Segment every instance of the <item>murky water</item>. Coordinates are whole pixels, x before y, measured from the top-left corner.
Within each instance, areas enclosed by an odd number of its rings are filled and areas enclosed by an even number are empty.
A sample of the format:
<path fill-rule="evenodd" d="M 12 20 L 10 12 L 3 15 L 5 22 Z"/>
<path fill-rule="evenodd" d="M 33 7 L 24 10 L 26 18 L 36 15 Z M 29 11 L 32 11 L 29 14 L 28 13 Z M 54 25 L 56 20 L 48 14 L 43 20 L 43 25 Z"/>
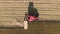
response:
<path fill-rule="evenodd" d="M 0 34 L 60 34 L 60 22 L 31 22 L 33 23 L 29 23 L 29 28 L 26 30 L 25 30 L 22 28 L 0 28 Z"/>

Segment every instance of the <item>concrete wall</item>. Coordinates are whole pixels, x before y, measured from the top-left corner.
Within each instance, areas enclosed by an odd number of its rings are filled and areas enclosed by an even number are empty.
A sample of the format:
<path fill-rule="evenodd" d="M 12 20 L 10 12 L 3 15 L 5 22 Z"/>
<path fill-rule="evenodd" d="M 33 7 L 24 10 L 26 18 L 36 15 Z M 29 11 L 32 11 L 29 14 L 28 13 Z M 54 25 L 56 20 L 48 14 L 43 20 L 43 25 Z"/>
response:
<path fill-rule="evenodd" d="M 11 19 L 14 20 L 15 19 L 16 20 L 17 17 L 19 17 L 20 20 L 22 18 L 23 20 L 24 14 L 25 12 L 27 12 L 28 9 L 29 2 L 33 2 L 34 3 L 34 7 L 37 8 L 38 11 L 40 15 L 39 15 L 40 20 L 60 20 L 60 0 L 0 0 L 0 17 L 1 19 L 0 20 L 2 20 L 2 19 L 7 19 L 8 18 L 8 19 Z M 2 17 L 2 18 L 1 17 Z"/>

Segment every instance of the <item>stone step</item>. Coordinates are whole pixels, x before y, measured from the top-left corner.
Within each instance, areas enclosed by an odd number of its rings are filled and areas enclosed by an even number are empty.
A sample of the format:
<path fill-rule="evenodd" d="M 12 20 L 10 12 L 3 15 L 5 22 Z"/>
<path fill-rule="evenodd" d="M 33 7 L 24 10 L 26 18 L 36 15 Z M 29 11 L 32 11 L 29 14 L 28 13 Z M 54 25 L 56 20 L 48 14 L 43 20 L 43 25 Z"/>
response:
<path fill-rule="evenodd" d="M 26 8 L 22 7 L 20 7 L 22 8 L 18 7 L 0 7 L 0 11 L 17 11 L 24 10 L 28 10 L 27 6 Z"/>
<path fill-rule="evenodd" d="M 37 6 L 39 5 L 35 6 L 35 8 L 42 9 L 60 9 L 60 6 L 56 7 L 57 6 L 52 7 L 54 6 L 47 7 L 49 6 L 45 7 L 47 6 Z M 17 9 L 21 9 L 19 8 L 25 9 L 26 8 L 27 10 L 28 6 L 21 6 L 17 7 L 19 6 L 11 7 L 10 6 L 8 7 L 4 6 L 6 7 L 0 7 L 0 9 L 4 9 L 8 8 L 9 9 L 14 9 L 12 8 Z"/>
<path fill-rule="evenodd" d="M 1 6 L 0 10 L 3 11 L 27 11 L 29 9 L 27 8 L 22 7 L 20 8 L 8 8 L 4 7 L 3 9 Z M 42 8 L 38 7 L 40 8 L 36 7 L 34 7 L 38 10 L 43 11 L 59 11 L 60 9 L 60 8 Z"/>
<path fill-rule="evenodd" d="M 24 20 L 24 16 L 15 16 L 17 17 L 13 16 L 0 16 L 0 22 L 15 22 L 13 21 L 19 22 L 23 22 Z M 39 14 L 39 19 L 41 20 L 60 20 L 59 17 L 60 19 L 60 16 L 58 15 L 51 15 L 47 14 L 49 15 L 45 14 L 41 14 L 40 16 Z M 21 21 L 21 19 L 22 19 L 22 20 Z"/>
<path fill-rule="evenodd" d="M 17 2 L 18 3 L 14 2 L 16 3 L 11 3 L 5 2 L 7 3 L 1 2 L 0 3 L 1 7 L 2 6 L 6 5 L 5 6 L 7 5 L 8 7 L 9 5 L 12 6 L 28 6 L 30 4 L 26 2 L 27 3 L 23 3 Z M 60 3 L 33 3 L 33 5 L 59 5 Z"/>
<path fill-rule="evenodd" d="M 26 14 L 24 13 L 28 11 L 22 11 L 14 12 L 8 11 L 10 12 L 5 11 L 1 11 L 3 12 L 0 12 L 0 15 L 17 15 Z"/>
<path fill-rule="evenodd" d="M 22 7 L 23 6 L 17 7 L 18 6 L 14 7 L 9 7 L 11 6 L 7 7 L 0 7 L 1 10 L 6 9 L 15 9 L 19 10 L 23 9 L 27 9 L 29 8 L 24 6 Z M 59 8 L 57 7 L 51 7 L 53 6 L 49 7 L 43 7 L 37 6 L 33 8 L 42 9 L 60 9 L 60 6 Z"/>
<path fill-rule="evenodd" d="M 28 7 L 0 7 L 0 10 L 3 11 L 17 11 L 24 10 L 28 10 Z M 44 7 L 39 8 L 41 7 L 35 7 L 36 9 L 41 10 L 59 10 L 60 8 L 54 7 L 56 8 L 52 7 L 53 8 L 48 7 L 44 8 Z"/>
<path fill-rule="evenodd" d="M 0 27 L 23 27 L 23 25 L 24 17 L 18 16 L 0 16 Z M 21 21 L 21 19 L 22 19 L 22 20 Z"/>
<path fill-rule="evenodd" d="M 1 12 L 0 10 L 0 15 L 23 15 L 26 14 L 24 13 L 29 11 L 21 11 L 14 12 L 8 11 L 10 12 L 4 11 Z M 59 13 L 60 9 L 58 12 L 58 10 L 54 11 L 48 11 L 50 10 L 44 11 L 40 11 L 42 10 L 38 11 L 40 15 L 41 14 L 48 14 L 46 15 L 51 14 L 49 15 L 53 14 L 51 15 L 57 14 L 55 15 L 60 15 L 60 11 Z"/>
<path fill-rule="evenodd" d="M 43 21 L 60 21 L 60 16 L 58 15 L 39 15 L 39 19 Z"/>
<path fill-rule="evenodd" d="M 0 21 L 0 27 L 23 27 L 23 22 L 18 22 L 13 19 L 15 21 Z"/>
<path fill-rule="evenodd" d="M 29 12 L 27 10 L 23 10 L 17 11 L 19 10 L 15 11 L 15 9 L 12 13 L 12 11 L 0 11 L 0 14 L 3 15 L 14 15 L 18 14 L 16 15 L 23 14 L 26 12 Z M 59 13 L 60 10 L 38 10 L 39 13 L 42 14 L 60 14 L 60 11 Z"/>
<path fill-rule="evenodd" d="M 0 21 L 13 21 L 13 18 L 15 20 L 23 21 L 24 20 L 24 16 L 18 16 L 20 15 L 16 16 L 17 15 L 13 16 L 9 15 L 11 16 L 8 15 L 1 15 L 0 17 Z M 21 20 L 21 19 L 22 19 L 23 20 Z"/>
<path fill-rule="evenodd" d="M 59 0 L 50 0 L 52 1 L 48 0 L 8 0 L 9 1 L 13 1 L 17 2 L 15 1 L 24 2 L 31 2 L 29 1 L 37 2 L 48 3 L 56 2 L 55 3 L 59 2 Z M 1 1 L 5 1 L 3 2 L 8 1 L 6 0 L 0 0 Z"/>
<path fill-rule="evenodd" d="M 16 3 L 15 5 L 15 3 L 9 4 L 11 3 L 8 3 L 4 4 L 6 3 L 1 3 L 0 6 L 4 7 L 8 7 L 8 6 L 12 7 L 16 6 L 14 7 L 19 6 L 24 6 L 22 7 L 26 6 L 25 7 L 29 5 L 30 4 L 23 4 L 25 3 L 20 4 Z M 42 7 L 40 6 L 47 7 L 51 7 L 49 6 L 57 7 L 55 6 L 59 7 L 60 6 L 59 3 L 52 4 L 48 4 L 47 2 L 47 4 L 43 4 L 42 2 L 42 4 L 38 3 L 39 4 L 34 4 L 34 6 L 38 6 Z"/>
<path fill-rule="evenodd" d="M 4 22 L 2 23 L 8 22 L 6 23 L 14 22 L 12 23 L 17 22 L 23 22 L 24 20 L 24 16 L 7 16 L 9 15 L 5 16 L 7 15 L 3 16 L 4 15 L 0 16 L 0 22 Z M 60 15 L 53 15 L 47 14 L 49 15 L 45 14 L 40 14 L 39 17 L 40 20 L 60 20 L 59 17 L 60 19 Z M 21 21 L 21 19 L 22 19 L 22 20 Z"/>
<path fill-rule="evenodd" d="M 40 15 L 41 14 L 52 15 L 60 15 L 60 12 L 58 11 L 38 11 Z"/>

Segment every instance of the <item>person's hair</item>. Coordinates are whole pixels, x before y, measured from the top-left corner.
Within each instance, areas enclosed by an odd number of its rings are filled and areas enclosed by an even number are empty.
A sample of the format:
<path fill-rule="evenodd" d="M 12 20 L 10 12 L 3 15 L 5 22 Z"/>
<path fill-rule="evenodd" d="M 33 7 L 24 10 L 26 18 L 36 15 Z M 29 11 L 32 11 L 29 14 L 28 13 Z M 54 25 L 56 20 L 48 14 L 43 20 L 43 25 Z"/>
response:
<path fill-rule="evenodd" d="M 33 6 L 33 2 L 29 2 L 29 6 Z"/>

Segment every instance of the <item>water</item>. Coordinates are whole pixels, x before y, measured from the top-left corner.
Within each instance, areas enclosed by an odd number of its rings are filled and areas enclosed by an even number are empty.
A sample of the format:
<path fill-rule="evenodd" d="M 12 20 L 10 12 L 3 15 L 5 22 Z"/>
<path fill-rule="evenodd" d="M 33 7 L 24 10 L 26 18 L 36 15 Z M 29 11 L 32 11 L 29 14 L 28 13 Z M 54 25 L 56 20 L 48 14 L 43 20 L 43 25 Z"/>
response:
<path fill-rule="evenodd" d="M 60 22 L 32 22 L 30 24 L 29 22 L 29 27 L 26 31 L 24 28 L 0 28 L 0 34 L 60 34 Z"/>

